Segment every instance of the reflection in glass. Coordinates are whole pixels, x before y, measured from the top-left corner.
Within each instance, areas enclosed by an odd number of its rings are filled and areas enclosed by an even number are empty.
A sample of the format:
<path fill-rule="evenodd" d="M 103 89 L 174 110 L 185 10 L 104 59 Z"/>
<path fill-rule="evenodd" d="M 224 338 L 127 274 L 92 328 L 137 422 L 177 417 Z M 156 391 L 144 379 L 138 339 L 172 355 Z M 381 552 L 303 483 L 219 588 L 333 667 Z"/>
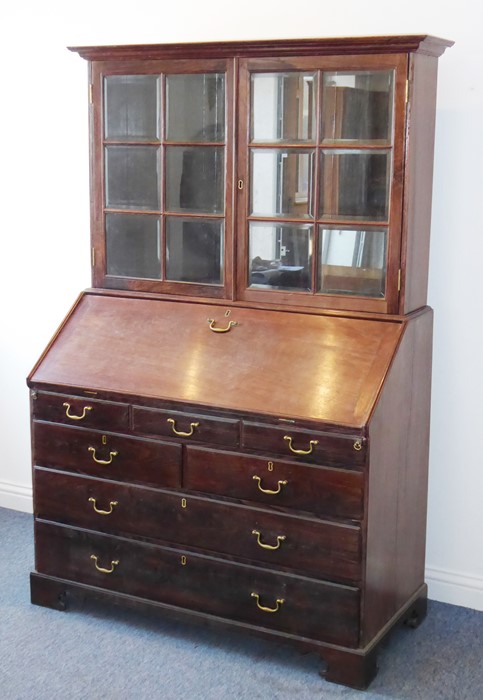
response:
<path fill-rule="evenodd" d="M 224 212 L 224 147 L 210 146 L 171 146 L 166 148 L 166 210 L 176 212 L 192 212 L 212 214 Z"/>
<path fill-rule="evenodd" d="M 249 286 L 285 290 L 311 291 L 311 269 L 312 263 L 313 229 L 311 225 L 302 225 L 250 222 L 249 249 Z"/>
<path fill-rule="evenodd" d="M 390 142 L 392 129 L 393 85 L 393 71 L 356 71 L 354 72 L 341 72 L 325 73 L 323 79 L 322 128 L 322 139 L 327 141 L 350 140 L 358 140 Z"/>
<path fill-rule="evenodd" d="M 159 138 L 159 77 L 152 75 L 125 75 L 123 76 L 108 76 L 104 78 L 104 125 L 105 137 L 110 139 L 131 140 L 154 140 Z"/>
<path fill-rule="evenodd" d="M 159 217 L 155 215 L 106 214 L 106 270 L 108 275 L 142 278 L 161 279 L 159 235 Z"/>
<path fill-rule="evenodd" d="M 387 220 L 388 214 L 389 170 L 389 154 L 385 151 L 360 152 L 340 150 L 336 151 L 322 151 L 321 158 L 320 204 L 321 216 L 326 217 L 360 219 L 379 221 Z"/>
<path fill-rule="evenodd" d="M 386 249 L 387 231 L 383 229 L 372 229 L 358 230 L 319 228 L 320 245 L 319 291 L 325 293 L 378 297 L 384 297 L 385 293 L 386 263 Z"/>
<path fill-rule="evenodd" d="M 309 218 L 313 216 L 312 205 L 313 151 L 286 150 L 276 149 L 253 149 L 251 153 L 251 213 L 260 216 L 287 216 L 299 218 Z"/>
<path fill-rule="evenodd" d="M 201 283 L 206 284 L 222 284 L 223 254 L 223 221 L 195 218 L 167 217 L 166 226 L 166 276 L 167 280 Z"/>
<path fill-rule="evenodd" d="M 159 148 L 155 146 L 110 146 L 105 148 L 106 206 L 114 208 L 159 210 L 159 195 L 158 172 Z"/>
<path fill-rule="evenodd" d="M 211 74 L 191 74 L 169 75 L 166 79 L 167 110 L 166 117 L 167 122 L 166 137 L 168 141 L 197 142 L 223 142 L 225 137 L 225 103 L 224 74 L 215 73 Z"/>
<path fill-rule="evenodd" d="M 286 72 L 288 73 L 253 73 L 251 86 L 252 94 L 251 133 L 252 141 L 264 142 L 279 141 L 291 142 L 313 140 L 314 134 L 316 99 L 316 84 L 315 73 Z"/>

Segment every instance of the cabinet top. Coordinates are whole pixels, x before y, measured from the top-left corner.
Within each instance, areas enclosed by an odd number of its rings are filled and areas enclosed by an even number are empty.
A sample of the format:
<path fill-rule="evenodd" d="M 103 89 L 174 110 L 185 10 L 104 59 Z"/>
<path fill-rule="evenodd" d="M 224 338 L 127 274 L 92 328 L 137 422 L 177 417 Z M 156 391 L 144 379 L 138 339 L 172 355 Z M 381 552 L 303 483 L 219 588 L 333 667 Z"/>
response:
<path fill-rule="evenodd" d="M 437 57 L 442 55 L 446 48 L 452 46 L 454 42 L 429 35 L 405 35 L 399 36 L 354 37 L 346 38 L 317 38 L 216 42 L 156 44 L 69 47 L 69 50 L 76 52 L 83 58 L 92 61 L 138 59 L 211 58 L 244 57 L 296 56 L 352 54 L 420 53 Z"/>

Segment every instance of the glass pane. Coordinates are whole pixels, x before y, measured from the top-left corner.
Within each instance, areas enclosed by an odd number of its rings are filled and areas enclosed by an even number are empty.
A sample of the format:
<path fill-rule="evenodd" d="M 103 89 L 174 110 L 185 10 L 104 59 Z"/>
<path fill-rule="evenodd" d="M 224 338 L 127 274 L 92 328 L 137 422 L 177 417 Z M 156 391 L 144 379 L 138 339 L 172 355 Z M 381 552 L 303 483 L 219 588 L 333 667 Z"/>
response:
<path fill-rule="evenodd" d="M 168 280 L 200 283 L 207 284 L 222 284 L 223 254 L 223 222 L 219 220 L 200 219 L 176 217 L 168 217 L 166 223 L 166 276 Z"/>
<path fill-rule="evenodd" d="M 250 224 L 249 249 L 249 287 L 267 287 L 273 289 L 282 289 L 310 291 L 311 287 L 311 271 L 312 265 L 313 227 L 309 225 L 301 225 L 254 222 Z"/>
<path fill-rule="evenodd" d="M 259 216 L 282 216 L 302 218 L 313 218 L 312 207 L 313 151 L 253 149 L 251 153 L 251 214 Z"/>
<path fill-rule="evenodd" d="M 154 215 L 106 214 L 106 269 L 108 275 L 124 276 L 142 278 L 160 279 L 161 275 L 159 235 L 159 217 Z"/>
<path fill-rule="evenodd" d="M 159 138 L 159 77 L 150 75 L 127 75 L 123 76 L 108 76 L 104 78 L 104 126 L 106 138 L 126 140 L 154 140 Z"/>
<path fill-rule="evenodd" d="M 159 210 L 160 206 L 159 199 L 159 181 L 158 174 L 159 148 L 155 146 L 110 146 L 105 148 L 106 206 L 114 208 L 145 209 Z"/>
<path fill-rule="evenodd" d="M 268 142 L 273 141 L 284 142 L 309 141 L 314 139 L 315 129 L 316 77 L 313 73 L 289 72 L 285 73 L 261 73 L 252 75 L 251 89 L 252 99 L 251 128 L 251 141 Z"/>
<path fill-rule="evenodd" d="M 353 219 L 379 221 L 387 220 L 388 214 L 390 162 L 388 151 L 368 152 L 334 151 L 324 151 L 321 155 L 320 206 L 321 217 L 348 218 Z"/>
<path fill-rule="evenodd" d="M 211 74 L 171 75 L 166 78 L 167 112 L 166 138 L 171 141 L 194 142 L 223 142 L 225 137 L 225 99 L 224 74 Z"/>
<path fill-rule="evenodd" d="M 224 147 L 210 146 L 203 147 L 199 146 L 188 147 L 178 146 L 166 147 L 166 210 L 177 212 L 193 212 L 210 214 L 223 213 L 224 209 Z"/>
<path fill-rule="evenodd" d="M 387 231 L 383 229 L 332 229 L 320 227 L 319 231 L 320 239 L 320 252 L 319 291 L 326 293 L 342 294 L 375 297 L 384 297 L 385 293 L 386 263 L 386 249 Z"/>
<path fill-rule="evenodd" d="M 354 140 L 376 141 L 389 143 L 391 139 L 393 95 L 393 71 L 356 71 L 354 72 L 343 72 L 325 73 L 323 80 L 322 133 L 322 139 L 327 141 Z"/>

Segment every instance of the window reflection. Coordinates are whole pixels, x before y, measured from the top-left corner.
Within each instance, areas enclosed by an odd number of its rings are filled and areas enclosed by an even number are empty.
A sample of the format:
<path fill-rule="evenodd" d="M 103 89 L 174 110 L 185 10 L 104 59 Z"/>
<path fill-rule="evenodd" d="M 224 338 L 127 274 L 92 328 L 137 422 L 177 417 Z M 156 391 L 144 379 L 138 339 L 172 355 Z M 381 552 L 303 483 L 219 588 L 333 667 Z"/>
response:
<path fill-rule="evenodd" d="M 311 191 L 312 187 L 313 151 L 302 151 L 275 149 L 252 149 L 251 158 L 251 214 L 261 216 L 288 216 L 300 218 L 312 217 L 312 210 Z"/>
<path fill-rule="evenodd" d="M 320 209 L 323 217 L 362 219 L 377 221 L 385 221 L 388 216 L 389 175 L 390 174 L 389 155 L 387 151 L 368 152 L 346 151 L 322 151 L 321 159 Z"/>
<path fill-rule="evenodd" d="M 312 233 L 313 227 L 309 225 L 277 224 L 253 222 L 250 225 L 249 250 L 250 269 L 249 276 L 249 283 L 251 287 L 268 287 L 272 289 L 287 289 L 305 291 L 310 291 L 311 287 L 312 249 L 313 244 Z"/>
<path fill-rule="evenodd" d="M 252 105 L 251 139 L 256 142 L 310 141 L 314 139 L 315 114 L 316 106 L 316 81 L 314 73 L 286 72 L 282 73 L 269 73 L 253 74 L 251 87 L 252 93 Z"/>
<path fill-rule="evenodd" d="M 166 224 L 166 276 L 168 280 L 200 283 L 205 284 L 222 284 L 223 256 L 223 222 L 218 220 L 199 218 L 168 217 Z"/>
<path fill-rule="evenodd" d="M 166 118 L 167 122 L 166 135 L 167 140 L 185 142 L 223 142 L 225 135 L 225 101 L 224 74 L 215 73 L 211 74 L 190 74 L 168 75 L 166 79 L 166 91 L 167 101 Z"/>
<path fill-rule="evenodd" d="M 383 229 L 337 229 L 320 227 L 320 253 L 319 292 L 376 297 L 383 297 L 385 293 L 387 231 Z"/>
<path fill-rule="evenodd" d="M 393 71 L 355 71 L 353 72 L 333 72 L 324 74 L 323 83 L 322 124 L 322 139 L 327 141 L 352 140 L 380 141 L 389 143 L 391 138 L 392 122 Z"/>

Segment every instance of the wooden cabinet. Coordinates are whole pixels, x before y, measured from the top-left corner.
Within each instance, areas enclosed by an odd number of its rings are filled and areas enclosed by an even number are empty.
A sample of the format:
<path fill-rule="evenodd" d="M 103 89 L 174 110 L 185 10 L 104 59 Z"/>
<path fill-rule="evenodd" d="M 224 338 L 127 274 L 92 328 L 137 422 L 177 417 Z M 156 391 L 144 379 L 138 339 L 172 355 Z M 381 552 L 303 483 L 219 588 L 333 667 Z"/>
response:
<path fill-rule="evenodd" d="M 326 679 L 365 688 L 375 674 L 378 644 L 399 620 L 420 621 L 425 611 L 424 557 L 429 419 L 432 316 L 426 298 L 436 60 L 450 42 L 420 36 L 163 46 L 87 47 L 74 49 L 89 61 L 91 141 L 93 288 L 82 293 L 27 380 L 31 391 L 36 567 L 31 576 L 32 602 L 61 609 L 80 598 L 92 596 L 255 633 L 318 652 L 327 663 Z"/>

